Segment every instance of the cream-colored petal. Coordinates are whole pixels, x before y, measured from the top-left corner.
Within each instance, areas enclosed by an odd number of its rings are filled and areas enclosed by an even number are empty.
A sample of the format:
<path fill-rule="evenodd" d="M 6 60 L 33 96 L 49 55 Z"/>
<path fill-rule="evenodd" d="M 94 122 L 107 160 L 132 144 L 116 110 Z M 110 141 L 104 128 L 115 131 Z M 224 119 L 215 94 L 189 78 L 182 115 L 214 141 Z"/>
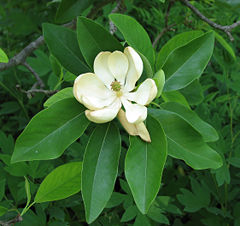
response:
<path fill-rule="evenodd" d="M 142 140 L 143 140 L 150 143 L 151 141 L 150 135 L 144 123 L 145 122 L 141 122 L 137 124 L 136 123 L 136 127 L 138 132 L 138 136 L 140 136 Z"/>
<path fill-rule="evenodd" d="M 135 85 L 137 81 L 140 77 L 142 73 L 143 69 L 143 63 L 141 58 L 137 52 L 131 47 L 127 47 L 124 49 L 124 53 L 127 57 L 129 62 L 128 72 L 127 73 L 125 85 L 125 89 L 128 91 L 132 91 L 135 87 Z"/>
<path fill-rule="evenodd" d="M 91 121 L 97 123 L 103 123 L 108 122 L 114 119 L 117 115 L 121 107 L 121 101 L 118 99 L 116 99 L 111 105 L 102 109 L 94 111 L 86 110 L 85 113 L 86 117 Z"/>
<path fill-rule="evenodd" d="M 94 61 L 94 71 L 95 73 L 102 82 L 110 89 L 111 89 L 111 83 L 115 80 L 113 75 L 109 69 L 108 65 L 108 61 L 109 57 L 111 54 L 111 52 L 106 51 L 104 52 L 100 52 L 96 57 Z"/>
<path fill-rule="evenodd" d="M 73 92 L 76 99 L 86 107 L 91 110 L 95 110 L 100 109 L 111 104 L 116 98 L 116 94 L 105 86 L 104 84 L 95 74 L 91 73 L 87 73 L 79 75 L 76 79 L 75 79 L 73 88 Z"/>
<path fill-rule="evenodd" d="M 125 94 L 125 95 L 128 100 L 133 101 L 141 105 L 146 105 L 152 102 L 152 100 L 156 97 L 157 93 L 157 87 L 154 80 L 152 79 L 146 79 L 139 87 L 136 92 L 128 93 Z"/>
<path fill-rule="evenodd" d="M 124 128 L 130 135 L 135 136 L 140 136 L 142 140 L 146 141 L 147 142 L 151 142 L 151 139 L 148 131 L 144 123 L 143 122 L 137 123 L 139 124 L 129 123 L 126 117 L 126 115 L 125 113 L 121 108 L 119 112 L 118 111 L 118 116 L 117 116 L 120 122 Z"/>
<path fill-rule="evenodd" d="M 108 58 L 108 65 L 111 72 L 117 81 L 118 81 L 123 85 L 124 85 L 129 63 L 128 64 L 128 59 L 125 54 L 119 51 L 114 51 Z"/>
<path fill-rule="evenodd" d="M 126 111 L 126 117 L 129 123 L 138 123 L 142 122 L 146 119 L 147 115 L 147 108 L 145 106 L 137 104 L 133 104 L 123 97 L 122 96 L 121 100 Z"/>
<path fill-rule="evenodd" d="M 117 116 L 120 122 L 124 128 L 130 135 L 135 136 L 137 135 L 137 130 L 135 124 L 131 123 L 129 123 L 126 117 L 126 114 L 121 108 L 120 111 L 119 111 Z"/>

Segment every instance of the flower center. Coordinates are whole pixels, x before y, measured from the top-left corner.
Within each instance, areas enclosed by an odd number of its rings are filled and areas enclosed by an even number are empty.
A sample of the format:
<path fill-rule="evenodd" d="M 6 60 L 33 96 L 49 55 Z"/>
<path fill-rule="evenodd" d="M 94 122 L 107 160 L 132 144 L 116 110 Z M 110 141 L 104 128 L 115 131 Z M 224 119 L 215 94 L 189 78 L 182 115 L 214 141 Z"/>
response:
<path fill-rule="evenodd" d="M 113 81 L 111 84 L 111 89 L 116 92 L 119 92 L 121 90 L 121 86 L 119 82 L 117 81 Z"/>
<path fill-rule="evenodd" d="M 117 81 L 113 81 L 111 84 L 111 89 L 116 92 L 116 96 L 118 97 L 121 97 L 123 94 L 121 90 L 121 84 Z"/>

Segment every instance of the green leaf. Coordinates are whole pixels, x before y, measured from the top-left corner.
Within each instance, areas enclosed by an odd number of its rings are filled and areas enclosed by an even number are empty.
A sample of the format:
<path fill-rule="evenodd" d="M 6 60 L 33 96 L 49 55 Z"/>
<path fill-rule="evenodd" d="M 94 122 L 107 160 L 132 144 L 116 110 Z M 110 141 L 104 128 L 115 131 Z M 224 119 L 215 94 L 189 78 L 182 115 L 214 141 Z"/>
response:
<path fill-rule="evenodd" d="M 190 105 L 196 105 L 202 102 L 204 98 L 203 91 L 202 87 L 198 79 L 195 79 L 191 84 L 180 90 L 181 93 L 183 94 Z"/>
<path fill-rule="evenodd" d="M 94 60 L 98 53 L 102 51 L 109 51 L 111 52 L 117 50 L 123 51 L 123 47 L 118 40 L 113 37 L 106 29 L 94 21 L 84 17 L 78 17 L 77 24 L 77 33 L 78 43 L 82 53 L 86 61 L 91 68 L 93 68 L 93 66 Z"/>
<path fill-rule="evenodd" d="M 183 105 L 190 109 L 190 107 L 185 97 L 178 91 L 172 91 L 170 92 L 164 92 L 162 93 L 162 97 L 165 102 L 175 102 Z"/>
<path fill-rule="evenodd" d="M 157 203 L 155 203 L 152 205 L 151 206 L 147 214 L 148 217 L 157 222 L 162 224 L 166 224 L 169 225 L 169 221 L 167 217 L 162 213 L 163 211 L 158 207 Z"/>
<path fill-rule="evenodd" d="M 151 226 L 151 224 L 146 216 L 141 214 L 138 214 L 134 223 L 133 226 L 144 226 L 142 225 L 147 226 Z"/>
<path fill-rule="evenodd" d="M 228 161 L 231 165 L 235 167 L 240 168 L 240 157 L 230 157 L 232 158 L 228 159 Z"/>
<path fill-rule="evenodd" d="M 120 155 L 121 147 L 121 140 L 119 131 L 117 127 L 112 123 L 108 123 L 106 124 L 102 124 L 96 127 L 91 136 L 87 145 L 85 153 L 83 162 L 82 181 L 82 195 L 85 207 L 86 219 L 89 224 L 95 220 L 103 210 L 110 198 L 113 191 L 118 169 L 118 164 Z"/>
<path fill-rule="evenodd" d="M 191 177 L 191 182 L 192 192 L 186 189 L 182 188 L 180 189 L 182 193 L 177 195 L 177 198 L 181 204 L 182 203 L 185 207 L 184 210 L 188 212 L 195 212 L 201 209 L 201 208 L 208 207 L 208 206 L 210 202 L 210 194 L 208 189 L 205 185 L 200 183 L 194 179 L 192 178 Z"/>
<path fill-rule="evenodd" d="M 82 162 L 72 162 L 60 166 L 55 169 L 49 174 L 47 176 L 40 185 L 34 200 L 37 203 L 39 203 L 64 199 L 79 192 L 81 189 L 81 178 L 82 166 Z"/>
<path fill-rule="evenodd" d="M 59 23 L 65 23 L 73 19 L 77 16 L 81 15 L 81 13 L 91 5 L 92 1 L 93 0 L 62 0 L 61 3 L 58 8 L 56 15 L 56 22 Z"/>
<path fill-rule="evenodd" d="M 219 187 L 223 185 L 224 183 L 229 184 L 231 179 L 231 177 L 230 173 L 229 168 L 225 160 L 224 159 L 222 167 L 219 168 L 215 171 L 216 175 L 216 180 Z"/>
<path fill-rule="evenodd" d="M 27 202 L 26 206 L 28 206 L 31 200 L 31 198 L 30 185 L 28 180 L 27 177 L 23 177 L 25 178 L 25 190 L 27 197 Z"/>
<path fill-rule="evenodd" d="M 5 193 L 5 189 L 6 179 L 1 179 L 0 182 L 0 202 L 4 196 Z"/>
<path fill-rule="evenodd" d="M 9 60 L 8 57 L 4 51 L 0 48 L 0 63 L 8 63 Z"/>
<path fill-rule="evenodd" d="M 129 16 L 121 14 L 111 14 L 109 17 L 120 31 L 123 35 L 128 44 L 132 47 L 137 51 L 143 54 L 149 61 L 152 67 L 154 66 L 155 56 L 154 49 L 153 49 L 151 41 L 147 33 L 141 24 L 140 24 L 133 18 Z"/>
<path fill-rule="evenodd" d="M 68 87 L 66 88 L 65 88 L 61 90 L 49 98 L 47 100 L 44 104 L 45 109 L 46 108 L 49 107 L 59 101 L 60 101 L 64 99 L 72 98 L 74 97 L 73 94 L 73 89 L 72 87 Z"/>
<path fill-rule="evenodd" d="M 236 60 L 236 56 L 232 48 L 226 41 L 222 36 L 215 31 L 214 32 L 216 40 L 217 40 L 222 46 L 230 55 L 233 59 L 234 60 Z"/>
<path fill-rule="evenodd" d="M 214 46 L 214 32 L 209 32 L 193 40 L 186 45 L 174 50 L 167 59 L 165 65 L 164 63 L 163 69 L 165 73 L 166 78 L 166 82 L 164 88 L 165 92 L 169 91 L 176 90 L 186 87 L 188 85 L 200 76 L 207 65 L 212 55 Z"/>
<path fill-rule="evenodd" d="M 0 206 L 0 217 L 4 215 L 4 214 L 8 212 L 8 209 L 2 206 Z"/>
<path fill-rule="evenodd" d="M 52 70 L 54 73 L 59 79 L 61 81 L 63 77 L 63 69 L 61 65 L 57 59 L 52 55 L 50 55 L 49 58 L 51 64 Z"/>
<path fill-rule="evenodd" d="M 176 113 L 164 110 L 153 109 L 149 109 L 150 114 L 158 119 L 161 123 L 168 139 L 168 151 L 169 155 L 175 158 L 184 160 L 187 164 L 193 168 L 198 170 L 202 169 L 213 168 L 218 168 L 222 166 L 222 160 L 219 154 L 207 145 L 203 140 L 200 134 L 189 124 Z"/>
<path fill-rule="evenodd" d="M 117 192 L 113 192 L 110 199 L 105 207 L 106 208 L 111 208 L 115 207 L 119 205 L 126 199 L 126 195 L 124 194 L 119 193 Z"/>
<path fill-rule="evenodd" d="M 42 50 L 38 49 L 34 51 L 34 55 L 37 57 L 29 57 L 27 58 L 27 62 L 35 71 L 39 76 L 43 76 L 47 74 L 51 71 L 51 66 L 48 55 L 43 52 Z M 23 68 L 22 70 L 26 71 L 26 72 L 30 73 L 28 69 L 24 67 Z"/>
<path fill-rule="evenodd" d="M 178 207 L 170 202 L 174 200 L 175 199 L 171 200 L 172 199 L 168 196 L 158 196 L 156 199 L 157 205 L 159 208 L 165 212 L 167 212 L 175 214 L 181 215 L 182 213 Z"/>
<path fill-rule="evenodd" d="M 194 129 L 200 133 L 203 138 L 204 141 L 207 142 L 213 142 L 219 139 L 218 135 L 215 129 L 210 125 L 201 119 L 195 112 L 188 108 L 178 103 L 169 102 L 161 105 L 162 108 L 168 111 L 174 112 L 175 113 L 180 117 L 190 124 Z"/>
<path fill-rule="evenodd" d="M 57 102 L 50 107 L 40 112 L 32 118 L 32 119 L 19 137 L 17 138 L 13 155 L 12 156 L 12 163 L 22 161 L 42 160 L 53 159 L 59 157 L 63 153 L 66 148 L 80 137 L 83 133 L 89 124 L 84 112 L 85 108 L 74 99 L 72 98 L 68 98 Z"/>
<path fill-rule="evenodd" d="M 151 137 L 151 143 L 144 142 L 140 138 L 132 136 L 130 138 L 130 146 L 126 156 L 125 163 L 125 173 L 127 181 L 129 185 L 135 201 L 140 211 L 144 214 L 146 214 L 150 206 L 154 200 L 158 192 L 160 187 L 162 174 L 167 154 L 167 147 L 166 138 L 163 130 L 160 124 L 157 120 L 150 116 L 148 117 L 146 125 Z"/>
<path fill-rule="evenodd" d="M 140 78 L 141 81 L 146 79 L 147 78 L 152 78 L 153 76 L 152 66 L 151 65 L 149 61 L 142 53 L 138 52 L 138 53 L 140 56 L 143 62 L 143 72 Z"/>
<path fill-rule="evenodd" d="M 153 78 L 155 82 L 158 89 L 158 91 L 156 97 L 157 98 L 159 98 L 161 96 L 165 82 L 165 75 L 163 70 L 159 70 L 158 73 L 157 71 Z"/>
<path fill-rule="evenodd" d="M 125 222 L 129 221 L 133 219 L 137 216 L 138 210 L 136 206 L 134 205 L 130 206 L 125 210 L 125 211 L 121 219 L 121 222 Z"/>
<path fill-rule="evenodd" d="M 25 190 L 27 197 L 27 202 L 24 209 L 22 210 L 21 215 L 22 216 L 27 212 L 29 208 L 28 207 L 30 203 L 31 199 L 31 195 L 30 186 L 29 182 L 26 176 L 24 176 L 25 180 Z"/>
<path fill-rule="evenodd" d="M 48 47 L 51 52 L 63 66 L 65 69 L 71 72 L 76 75 L 78 75 L 85 72 L 89 72 L 90 70 L 84 62 L 84 59 L 78 45 L 76 34 L 76 32 L 64 27 L 52 24 L 47 23 L 43 23 L 43 35 Z"/>
<path fill-rule="evenodd" d="M 187 44 L 192 41 L 192 40 L 197 38 L 203 34 L 203 32 L 201 31 L 187 31 L 189 32 L 184 32 L 179 34 L 175 36 L 166 43 L 161 49 L 157 56 L 156 65 L 156 69 L 159 70 L 162 68 L 165 63 L 167 59 L 174 50 Z"/>

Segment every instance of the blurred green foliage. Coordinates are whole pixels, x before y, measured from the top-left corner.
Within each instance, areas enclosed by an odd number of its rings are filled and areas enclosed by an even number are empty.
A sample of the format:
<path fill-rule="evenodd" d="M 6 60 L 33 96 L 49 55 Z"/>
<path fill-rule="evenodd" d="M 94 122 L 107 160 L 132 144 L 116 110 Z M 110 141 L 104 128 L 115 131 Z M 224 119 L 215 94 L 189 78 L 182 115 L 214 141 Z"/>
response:
<path fill-rule="evenodd" d="M 134 203 L 129 187 L 124 179 L 118 179 L 114 192 L 111 199 L 101 215 L 92 225 L 163 225 L 167 224 L 175 226 L 189 225 L 223 226 L 240 225 L 240 205 L 239 201 L 240 193 L 240 138 L 240 106 L 239 102 L 240 90 L 240 66 L 239 55 L 240 29 L 235 28 L 232 33 L 235 40 L 232 44 L 224 33 L 217 31 L 231 47 L 236 55 L 235 60 L 220 42 L 216 41 L 213 57 L 200 80 L 202 96 L 196 103 L 189 101 L 200 117 L 217 129 L 220 138 L 217 142 L 209 144 L 223 156 L 224 164 L 220 169 L 214 170 L 195 171 L 179 160 L 168 159 L 163 176 L 163 183 L 157 198 L 147 215 L 141 215 Z M 18 66 L 0 72 L 0 190 L 0 222 L 5 222 L 15 217 L 24 208 L 27 198 L 24 186 L 26 176 L 29 180 L 31 192 L 33 196 L 41 181 L 57 166 L 73 160 L 82 160 L 85 147 L 91 130 L 91 126 L 81 139 L 71 145 L 61 158 L 54 160 L 10 164 L 10 159 L 14 146 L 14 141 L 28 122 L 31 117 L 43 108 L 43 104 L 48 96 L 42 93 L 38 93 L 27 95 L 21 90 L 29 90 L 35 82 L 33 75 L 22 66 Z M 10 0 L 0 0 L 0 46 L 6 53 L 10 59 L 24 47 L 42 34 L 42 22 L 56 23 L 56 13 L 60 1 Z M 82 197 L 78 194 L 69 198 L 51 203 L 36 204 L 25 216 L 23 221 L 15 224 L 25 226 L 36 225 L 63 226 L 86 225 Z M 124 7 L 125 13 L 133 17 L 142 24 L 148 33 L 152 42 L 165 26 L 165 17 L 169 1 L 153 0 L 124 0 Z M 42 46 L 27 58 L 27 62 L 36 70 L 49 90 L 64 88 L 72 85 L 74 78 L 69 72 L 56 70 L 56 63 L 49 54 L 46 45 Z M 210 30 L 209 25 L 202 21 L 180 2 L 176 1 L 171 8 L 168 18 L 168 24 L 175 24 L 170 31 L 166 32 L 157 43 L 156 47 L 157 51 L 173 36 L 184 31 L 197 30 Z M 190 2 L 210 19 L 222 25 L 231 24 L 240 18 L 240 1 L 205 0 Z M 108 0 L 105 5 L 96 10 L 98 2 L 94 1 L 83 11 L 82 16 L 92 12 L 97 21 L 109 29 L 108 15 L 117 4 Z M 123 162 L 129 142 L 128 137 L 124 135 L 118 178 L 123 178 Z M 119 40 L 123 39 L 121 34 L 118 30 L 115 35 Z M 182 94 L 187 96 L 188 90 L 182 89 Z"/>

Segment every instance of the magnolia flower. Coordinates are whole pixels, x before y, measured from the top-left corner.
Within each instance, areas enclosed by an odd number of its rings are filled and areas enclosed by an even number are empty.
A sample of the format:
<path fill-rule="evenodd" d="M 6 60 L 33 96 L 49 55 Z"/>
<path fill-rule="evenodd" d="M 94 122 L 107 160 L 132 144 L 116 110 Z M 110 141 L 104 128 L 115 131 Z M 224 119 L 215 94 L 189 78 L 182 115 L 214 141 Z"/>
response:
<path fill-rule="evenodd" d="M 125 47 L 124 53 L 119 51 L 109 52 L 107 51 L 98 53 L 94 61 L 94 73 L 87 73 L 79 75 L 75 80 L 73 90 L 75 98 L 87 108 L 85 112 L 86 117 L 91 121 L 97 123 L 103 123 L 111 121 L 117 116 L 119 120 L 130 135 L 139 136 L 144 140 L 148 142 L 151 142 L 150 136 L 143 121 L 147 118 L 147 108 L 144 106 L 147 105 L 156 97 L 157 91 L 156 85 L 153 79 L 147 79 L 140 85 L 136 91 L 134 91 L 137 80 L 140 78 L 143 70 L 143 63 L 137 52 L 131 47 Z M 125 111 L 120 108 L 123 106 Z"/>

